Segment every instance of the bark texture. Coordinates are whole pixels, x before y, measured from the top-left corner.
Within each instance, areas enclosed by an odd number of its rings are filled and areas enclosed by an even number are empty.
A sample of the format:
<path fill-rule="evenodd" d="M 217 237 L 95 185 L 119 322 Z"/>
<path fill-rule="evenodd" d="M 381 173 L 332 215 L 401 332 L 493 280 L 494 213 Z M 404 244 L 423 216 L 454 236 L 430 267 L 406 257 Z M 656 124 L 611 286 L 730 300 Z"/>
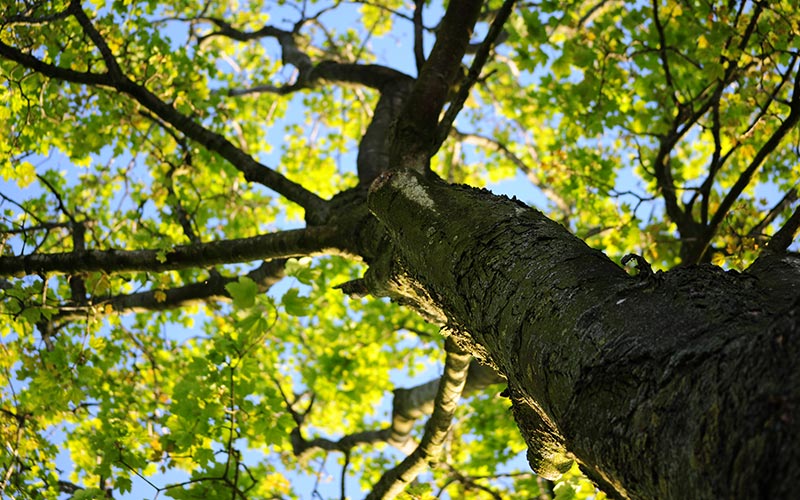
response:
<path fill-rule="evenodd" d="M 800 313 L 800 258 L 791 254 L 767 254 L 746 273 L 726 272 L 714 266 L 696 266 L 634 277 L 539 212 L 516 201 L 481 190 L 430 181 L 408 170 L 383 174 L 370 189 L 369 206 L 396 242 L 392 257 L 373 263 L 365 280 L 370 290 L 417 305 L 428 317 L 470 334 L 457 340 L 472 353 L 493 366 L 507 378 L 515 417 L 528 445 L 531 468 L 548 478 L 556 477 L 575 461 L 610 494 L 630 498 L 789 498 L 800 475 L 800 457 L 798 317 Z"/>

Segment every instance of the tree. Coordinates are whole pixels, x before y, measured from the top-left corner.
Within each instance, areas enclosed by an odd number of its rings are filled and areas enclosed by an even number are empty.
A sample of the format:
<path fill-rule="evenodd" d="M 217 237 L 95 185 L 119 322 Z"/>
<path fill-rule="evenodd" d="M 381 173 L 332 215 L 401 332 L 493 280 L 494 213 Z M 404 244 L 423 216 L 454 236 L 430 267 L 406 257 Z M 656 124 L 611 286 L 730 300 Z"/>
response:
<path fill-rule="evenodd" d="M 342 465 L 341 497 L 354 470 L 373 498 L 446 492 L 455 497 L 552 497 L 551 481 L 567 473 L 560 497 L 584 495 L 575 464 L 608 496 L 638 498 L 788 498 L 800 473 L 798 314 L 800 310 L 800 256 L 790 250 L 800 224 L 798 201 L 800 90 L 797 41 L 800 20 L 790 2 L 536 2 L 454 0 L 444 9 L 431 2 L 250 2 L 238 9 L 225 2 L 62 1 L 5 4 L 0 39 L 3 110 L 3 251 L 0 262 L 3 316 L 2 487 L 5 495 L 38 498 L 112 496 L 138 485 L 177 498 L 281 498 L 303 493 L 286 478 L 303 472 L 319 482 L 329 453 Z M 480 188 L 522 174 L 537 191 L 538 208 Z M 441 378 L 406 390 L 393 387 L 392 372 L 413 376 L 446 354 Z M 535 476 L 502 468 L 523 448 Z M 154 474 L 186 470 L 186 480 L 160 481 Z M 390 415 L 374 409 L 394 389 Z M 385 49 L 401 33 L 414 42 Z M 74 471 L 58 471 L 65 452 Z"/>

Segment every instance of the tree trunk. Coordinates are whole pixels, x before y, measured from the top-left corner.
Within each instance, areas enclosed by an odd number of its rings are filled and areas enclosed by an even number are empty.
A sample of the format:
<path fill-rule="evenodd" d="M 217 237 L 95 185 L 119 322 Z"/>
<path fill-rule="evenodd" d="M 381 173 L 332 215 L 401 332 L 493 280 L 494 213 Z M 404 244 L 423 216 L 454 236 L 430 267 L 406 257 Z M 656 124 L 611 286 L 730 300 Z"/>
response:
<path fill-rule="evenodd" d="M 765 256 L 745 274 L 710 266 L 687 267 L 653 274 L 647 270 L 634 277 L 539 212 L 519 202 L 481 190 L 428 180 L 411 171 L 382 174 L 370 189 L 369 208 L 387 228 L 395 245 L 391 257 L 372 263 L 365 280 L 370 290 L 411 303 L 431 318 L 460 332 L 457 340 L 478 358 L 495 367 L 508 381 L 513 413 L 529 448 L 528 457 L 533 470 L 548 478 L 556 477 L 575 461 L 611 496 L 635 498 L 789 498 L 800 475 L 800 374 L 797 325 L 800 308 L 800 258 L 790 254 Z"/>

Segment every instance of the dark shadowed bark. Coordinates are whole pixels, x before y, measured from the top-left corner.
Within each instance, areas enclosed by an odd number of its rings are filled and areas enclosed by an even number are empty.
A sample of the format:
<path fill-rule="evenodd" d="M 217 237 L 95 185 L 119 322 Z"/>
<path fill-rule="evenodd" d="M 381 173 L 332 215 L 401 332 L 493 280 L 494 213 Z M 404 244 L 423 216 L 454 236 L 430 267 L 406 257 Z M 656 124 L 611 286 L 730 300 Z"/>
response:
<path fill-rule="evenodd" d="M 463 347 L 497 368 L 508 379 L 515 417 L 529 446 L 531 468 L 546 477 L 556 477 L 575 461 L 609 493 L 632 498 L 788 498 L 800 473 L 800 426 L 796 412 L 800 401 L 800 376 L 797 317 L 800 312 L 800 258 L 789 254 L 765 256 L 746 273 L 727 272 L 712 266 L 687 267 L 664 273 L 628 276 L 620 267 L 542 215 L 520 203 L 479 190 L 429 181 L 416 173 L 403 171 L 381 176 L 371 188 L 370 207 L 389 230 L 396 245 L 394 257 L 371 267 L 365 280 L 370 289 L 416 304 L 426 315 L 454 328 Z"/>

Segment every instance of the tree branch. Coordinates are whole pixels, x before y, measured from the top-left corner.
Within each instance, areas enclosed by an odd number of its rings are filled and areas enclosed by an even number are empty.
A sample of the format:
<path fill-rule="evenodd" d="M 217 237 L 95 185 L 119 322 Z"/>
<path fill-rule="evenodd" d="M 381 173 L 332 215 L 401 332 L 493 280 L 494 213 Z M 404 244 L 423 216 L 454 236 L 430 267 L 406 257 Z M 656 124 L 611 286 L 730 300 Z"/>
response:
<path fill-rule="evenodd" d="M 437 461 L 450 427 L 452 418 L 465 383 L 470 359 L 470 355 L 458 347 L 452 337 L 448 336 L 445 343 L 447 354 L 444 371 L 436 397 L 434 411 L 426 426 L 425 432 L 420 444 L 415 451 L 394 468 L 386 472 L 375 485 L 371 493 L 367 496 L 367 500 L 390 499 L 396 496 L 431 462 Z"/>
<path fill-rule="evenodd" d="M 414 83 L 413 79 L 406 77 L 385 85 L 381 89 L 381 95 L 375 107 L 373 116 L 366 130 L 359 143 L 357 159 L 357 169 L 359 181 L 362 185 L 367 185 L 389 168 L 390 163 L 389 140 L 393 125 L 401 112 Z"/>
<path fill-rule="evenodd" d="M 658 187 L 665 202 L 665 210 L 670 219 L 675 222 L 682 234 L 688 231 L 687 225 L 688 219 L 678 203 L 675 186 L 672 175 L 671 167 L 669 163 L 670 152 L 682 135 L 678 129 L 680 124 L 677 117 L 672 130 L 667 136 L 663 137 L 659 140 L 659 147 L 654 164 L 654 175 Z"/>
<path fill-rule="evenodd" d="M 488 59 L 491 50 L 495 41 L 503 30 L 503 26 L 508 18 L 513 8 L 515 0 L 505 0 L 495 17 L 484 40 L 481 44 L 470 67 L 466 78 L 461 84 L 456 96 L 451 102 L 441 121 L 438 125 L 436 133 L 436 140 L 429 152 L 431 156 L 435 154 L 448 135 L 457 115 L 461 110 L 467 98 L 472 87 L 479 77 L 483 67 Z"/>
<path fill-rule="evenodd" d="M 101 87 L 113 87 L 107 74 L 93 73 L 88 71 L 82 72 L 59 67 L 42 61 L 14 47 L 8 45 L 0 39 L 0 56 L 6 59 L 16 62 L 25 67 L 41 74 L 49 78 L 75 83 Z"/>
<path fill-rule="evenodd" d="M 229 161 L 233 166 L 243 173 L 246 181 L 259 183 L 279 193 L 309 211 L 325 212 L 326 208 L 325 200 L 274 170 L 270 169 L 236 147 L 223 136 L 204 127 L 165 102 L 144 87 L 132 81 L 124 75 L 116 76 L 111 73 L 102 73 L 80 72 L 59 67 L 42 61 L 0 41 L 0 56 L 18 63 L 49 78 L 93 86 L 113 88 L 131 97 L 140 104 L 190 138 Z"/>
<path fill-rule="evenodd" d="M 713 102 L 713 117 L 712 132 L 715 143 L 715 150 L 708 169 L 709 173 L 703 183 L 693 196 L 687 205 L 686 211 L 691 212 L 693 204 L 698 196 L 702 195 L 701 210 L 701 222 L 707 225 L 708 207 L 711 189 L 716 175 L 734 152 L 741 146 L 742 142 L 736 141 L 724 155 L 720 155 L 721 145 L 720 133 L 719 98 Z M 782 75 L 781 80 L 773 89 L 768 96 L 767 100 L 757 115 L 753 118 L 748 126 L 739 136 L 747 137 L 764 117 L 780 91 L 789 80 L 799 55 L 795 54 Z"/>
<path fill-rule="evenodd" d="M 282 60 L 284 64 L 288 64 L 294 66 L 298 71 L 298 84 L 302 86 L 302 77 L 308 74 L 313 66 L 310 57 L 304 52 L 299 49 L 294 39 L 295 32 L 283 30 L 272 26 L 265 26 L 254 32 L 247 32 L 235 28 L 227 22 L 221 19 L 208 17 L 210 18 L 202 18 L 215 24 L 220 30 L 203 36 L 199 38 L 200 42 L 215 36 L 225 36 L 232 39 L 243 42 L 259 39 L 265 37 L 271 37 L 276 39 L 281 47 Z"/>
<path fill-rule="evenodd" d="M 379 430 L 371 430 L 354 433 L 343 437 L 337 440 L 332 440 L 324 438 L 316 438 L 309 440 L 304 439 L 301 434 L 299 426 L 294 428 L 291 434 L 291 439 L 294 455 L 301 458 L 314 450 L 337 451 L 346 453 L 356 446 L 365 445 L 372 445 L 389 441 L 391 434 L 391 428 L 387 427 Z"/>
<path fill-rule="evenodd" d="M 700 118 L 713 106 L 718 103 L 724 89 L 740 69 L 734 61 L 729 61 L 722 56 L 720 63 L 729 62 L 728 66 L 722 78 L 704 89 L 694 97 L 681 103 L 674 92 L 678 90 L 673 87 L 673 99 L 678 108 L 670 131 L 659 139 L 659 149 L 654 163 L 655 167 L 654 176 L 665 202 L 665 208 L 668 216 L 677 225 L 682 237 L 701 239 L 704 228 L 693 220 L 690 209 L 694 199 L 689 202 L 686 211 L 679 204 L 669 162 L 670 152 L 677 143 Z M 665 50 L 668 49 L 658 14 L 658 1 L 652 1 L 657 31 L 659 29 L 660 56 L 668 86 L 673 86 Z M 755 27 L 756 21 L 763 10 L 763 4 L 757 2 L 751 19 L 740 41 L 739 49 L 744 50 Z M 699 256 L 689 255 L 688 260 L 696 261 L 703 257 L 701 252 Z M 720 162 L 720 166 L 733 150 L 732 148 Z M 698 248 L 697 243 L 692 241 L 691 249 Z M 693 109 L 693 103 L 700 103 L 699 108 Z M 710 88 L 714 88 L 710 95 L 705 97 Z"/>
<path fill-rule="evenodd" d="M 703 240 L 702 251 L 698 259 L 702 258 L 719 226 L 735 202 L 750 182 L 755 173 L 770 154 L 775 150 L 786 135 L 800 120 L 800 69 L 795 76 L 789 115 L 785 119 L 758 151 L 751 162 L 725 196 L 710 221 Z"/>
<path fill-rule="evenodd" d="M 296 29 L 291 32 L 268 26 L 262 28 L 254 32 L 245 32 L 234 28 L 227 22 L 214 18 L 205 18 L 218 26 L 220 30 L 202 38 L 219 35 L 242 41 L 247 41 L 267 36 L 276 38 L 281 46 L 283 64 L 291 64 L 297 68 L 298 74 L 296 81 L 286 86 L 260 85 L 246 89 L 233 89 L 228 91 L 228 95 L 235 96 L 264 92 L 286 94 L 302 89 L 312 87 L 316 82 L 323 80 L 362 85 L 379 90 L 381 95 L 372 120 L 359 145 L 359 152 L 357 160 L 359 179 L 362 184 L 368 184 L 388 167 L 389 159 L 387 148 L 387 139 L 390 128 L 398 116 L 414 82 L 413 78 L 399 71 L 380 65 L 368 65 L 325 61 L 313 66 L 310 57 L 299 49 L 294 39 Z"/>
<path fill-rule="evenodd" d="M 95 46 L 99 51 L 106 66 L 109 78 L 115 82 L 121 82 L 125 77 L 117 61 L 110 48 L 103 37 L 95 27 L 84 11 L 81 6 L 80 0 L 71 0 L 67 11 L 76 19 L 83 30 L 89 37 Z"/>
<path fill-rule="evenodd" d="M 299 457 L 318 449 L 333 451 L 347 452 L 355 446 L 385 442 L 406 453 L 413 453 L 413 442 L 410 438 L 410 434 L 417 420 L 434 412 L 436 397 L 442 378 L 440 377 L 411 388 L 397 388 L 394 392 L 391 424 L 383 429 L 364 431 L 345 436 L 338 440 L 319 438 L 308 440 L 302 438 L 299 427 L 294 430 L 292 436 L 293 452 Z M 466 395 L 483 389 L 491 385 L 501 383 L 506 380 L 491 368 L 473 359 L 469 364 L 467 376 L 462 395 Z"/>
<path fill-rule="evenodd" d="M 659 13 L 659 0 L 653 0 L 652 4 L 654 25 L 657 31 L 659 39 L 659 56 L 664 74 L 666 85 L 672 90 L 671 95 L 673 101 L 679 109 L 681 105 L 677 93 L 671 74 L 667 50 L 666 36 L 661 21 Z"/>
<path fill-rule="evenodd" d="M 236 91 L 236 96 L 261 90 L 285 94 L 301 88 L 306 88 L 321 80 L 362 85 L 379 90 L 381 94 L 368 127 L 359 144 L 357 160 L 357 169 L 360 183 L 367 185 L 389 166 L 388 138 L 391 128 L 401 111 L 414 82 L 413 78 L 403 73 L 381 65 L 367 65 L 324 61 L 309 69 L 308 73 L 297 78 L 299 82 L 285 87 L 263 86 L 248 90 Z"/>
<path fill-rule="evenodd" d="M 343 253 L 341 246 L 342 235 L 336 227 L 320 226 L 309 228 L 272 233 L 246 238 L 226 240 L 199 244 L 181 245 L 169 249 L 121 250 L 94 250 L 47 254 L 31 254 L 20 256 L 0 256 L 0 276 L 21 276 L 42 273 L 75 273 L 99 271 L 108 273 L 161 271 L 264 260 L 298 256 Z"/>
<path fill-rule="evenodd" d="M 84 490 L 84 488 L 73 483 L 66 481 L 60 480 L 57 482 L 58 488 L 60 493 L 74 494 L 80 491 Z"/>
<path fill-rule="evenodd" d="M 399 388 L 394 391 L 390 443 L 399 448 L 408 442 L 410 433 L 417 419 L 434 412 L 436 395 L 442 378 L 438 378 L 412 388 Z M 483 389 L 490 385 L 502 383 L 505 379 L 492 368 L 473 359 L 469 364 L 466 382 L 462 392 L 464 396 Z"/>
<path fill-rule="evenodd" d="M 70 210 L 67 209 L 61 195 L 55 187 L 43 176 L 37 174 L 37 178 L 51 193 L 56 199 L 59 210 L 68 218 L 71 231 L 72 249 L 72 253 L 79 253 L 86 250 L 85 237 L 86 227 L 83 221 L 78 222 Z M 68 280 L 70 287 L 72 300 L 75 304 L 82 305 L 86 303 L 86 292 L 85 283 L 83 277 L 78 275 L 69 275 Z"/>
<path fill-rule="evenodd" d="M 394 129 L 394 134 L 390 142 L 390 168 L 411 168 L 425 174 L 429 169 L 430 151 L 434 144 L 439 117 L 457 75 L 482 3 L 480 0 L 453 0 L 449 5 L 441 23 L 436 42 L 409 97 Z"/>
<path fill-rule="evenodd" d="M 424 0 L 415 0 L 415 4 L 413 16 L 414 32 L 414 53 L 416 66 L 418 75 L 425 64 L 423 31 L 423 23 L 422 14 L 424 6 Z"/>
<path fill-rule="evenodd" d="M 288 179 L 278 172 L 267 167 L 235 146 L 223 136 L 205 128 L 187 116 L 182 114 L 173 107 L 160 100 L 155 94 L 127 78 L 117 89 L 129 95 L 162 119 L 182 132 L 188 137 L 200 143 L 210 150 L 219 154 L 245 175 L 245 179 L 249 182 L 257 182 L 279 193 L 309 211 L 325 211 L 326 205 L 324 200 L 300 185 Z"/>
<path fill-rule="evenodd" d="M 3 19 L 2 26 L 5 27 L 11 27 L 18 24 L 25 25 L 46 24 L 61 20 L 69 16 L 69 6 L 67 9 L 38 17 L 33 17 L 20 13 L 8 15 Z M 27 12 L 32 12 L 36 10 L 38 6 L 35 4 L 31 4 L 27 10 Z"/>
<path fill-rule="evenodd" d="M 298 47 L 294 37 L 298 28 L 305 20 L 298 22 L 292 32 L 269 26 L 265 26 L 255 32 L 246 32 L 235 28 L 225 21 L 217 18 L 202 18 L 215 24 L 220 29 L 200 38 L 201 41 L 214 36 L 225 36 L 238 41 L 248 41 L 265 37 L 275 38 L 281 46 L 282 63 L 295 66 L 298 72 L 296 82 L 283 86 L 260 85 L 246 89 L 233 89 L 228 91 L 229 95 L 236 96 L 262 92 L 286 94 L 312 86 L 317 80 L 322 79 L 365 85 L 380 90 L 390 80 L 398 78 L 411 78 L 404 74 L 385 66 L 342 63 L 331 61 L 323 61 L 315 66 L 309 56 Z"/>
<path fill-rule="evenodd" d="M 778 253 L 785 252 L 792 243 L 800 230 L 800 206 L 798 206 L 783 226 L 769 241 L 766 246 L 767 250 Z"/>
<path fill-rule="evenodd" d="M 331 61 L 324 61 L 314 66 L 308 79 L 315 81 L 320 79 L 343 83 L 351 83 L 366 86 L 381 91 L 387 86 L 398 81 L 413 81 L 412 77 L 404 73 L 382 65 L 346 63 Z"/>
<path fill-rule="evenodd" d="M 61 306 L 49 321 L 56 323 L 83 319 L 94 310 L 109 308 L 115 313 L 120 314 L 135 312 L 171 310 L 202 302 L 207 302 L 230 297 L 225 285 L 237 281 L 239 277 L 226 277 L 214 272 L 207 280 L 164 290 L 158 289 L 106 297 L 92 297 L 85 306 L 79 307 Z M 264 292 L 270 288 L 284 276 L 285 259 L 268 260 L 245 275 L 258 285 L 259 291 Z"/>
<path fill-rule="evenodd" d="M 749 236 L 758 238 L 763 236 L 767 228 L 781 212 L 797 200 L 800 196 L 797 185 L 790 189 L 783 197 L 765 216 L 761 221 L 748 232 Z"/>
<path fill-rule="evenodd" d="M 297 81 L 289 85 L 279 86 L 269 84 L 256 86 L 243 89 L 232 89 L 228 91 L 228 96 L 241 96 L 260 93 L 272 93 L 280 95 L 286 95 L 299 90 L 311 88 L 320 80 L 332 81 L 338 83 L 362 85 L 380 90 L 385 88 L 392 81 L 398 79 L 406 79 L 413 81 L 412 77 L 386 66 L 369 64 L 342 63 L 333 61 L 323 61 L 315 66 L 309 68 L 308 72 L 298 76 Z"/>

